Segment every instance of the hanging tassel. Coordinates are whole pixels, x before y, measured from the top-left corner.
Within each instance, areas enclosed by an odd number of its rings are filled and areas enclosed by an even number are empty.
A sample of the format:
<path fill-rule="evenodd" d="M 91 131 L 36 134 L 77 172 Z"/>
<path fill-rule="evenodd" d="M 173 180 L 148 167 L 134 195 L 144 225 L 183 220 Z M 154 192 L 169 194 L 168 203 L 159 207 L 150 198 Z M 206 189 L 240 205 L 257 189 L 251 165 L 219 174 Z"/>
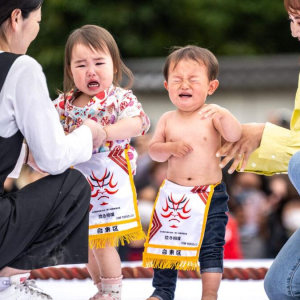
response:
<path fill-rule="evenodd" d="M 146 236 L 142 229 L 139 229 L 135 228 L 136 231 L 132 232 L 132 230 L 122 231 L 122 235 L 118 235 L 121 233 L 113 233 L 109 234 L 109 236 L 106 235 L 102 237 L 101 235 L 91 236 L 89 238 L 89 246 L 91 249 L 96 248 L 105 248 L 107 244 L 112 247 L 117 247 L 121 244 L 123 247 L 126 243 L 124 242 L 129 243 L 136 240 L 145 240 Z"/>
<path fill-rule="evenodd" d="M 142 266 L 146 268 L 168 269 L 184 270 L 188 271 L 191 270 L 195 270 L 199 271 L 199 265 L 197 259 L 195 261 L 185 260 L 178 260 L 175 258 L 166 257 L 162 258 L 145 257 L 145 254 L 143 258 L 143 262 Z"/>

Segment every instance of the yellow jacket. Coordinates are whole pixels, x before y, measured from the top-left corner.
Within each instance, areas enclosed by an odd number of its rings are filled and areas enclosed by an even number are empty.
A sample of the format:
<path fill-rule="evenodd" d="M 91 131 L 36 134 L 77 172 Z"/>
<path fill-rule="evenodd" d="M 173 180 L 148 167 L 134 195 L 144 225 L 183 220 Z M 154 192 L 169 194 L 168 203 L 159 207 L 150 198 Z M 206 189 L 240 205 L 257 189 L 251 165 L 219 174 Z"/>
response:
<path fill-rule="evenodd" d="M 244 172 L 250 172 L 265 175 L 271 175 L 281 173 L 287 173 L 288 165 L 290 158 L 298 151 L 300 151 L 300 76 L 299 78 L 298 87 L 295 100 L 295 106 L 291 120 L 291 130 L 286 129 L 267 122 L 264 130 L 260 147 L 252 153 Z"/>

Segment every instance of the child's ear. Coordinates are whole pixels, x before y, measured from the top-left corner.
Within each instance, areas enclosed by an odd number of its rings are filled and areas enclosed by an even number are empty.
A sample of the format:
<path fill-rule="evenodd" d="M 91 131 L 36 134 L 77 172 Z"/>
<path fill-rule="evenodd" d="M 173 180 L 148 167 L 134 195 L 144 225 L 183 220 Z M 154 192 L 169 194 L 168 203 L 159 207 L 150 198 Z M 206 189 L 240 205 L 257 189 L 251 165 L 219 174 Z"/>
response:
<path fill-rule="evenodd" d="M 168 82 L 166 81 L 164 81 L 164 86 L 167 91 L 168 91 Z"/>
<path fill-rule="evenodd" d="M 208 95 L 212 95 L 218 87 L 219 85 L 219 81 L 217 79 L 210 81 L 209 85 L 208 94 Z"/>

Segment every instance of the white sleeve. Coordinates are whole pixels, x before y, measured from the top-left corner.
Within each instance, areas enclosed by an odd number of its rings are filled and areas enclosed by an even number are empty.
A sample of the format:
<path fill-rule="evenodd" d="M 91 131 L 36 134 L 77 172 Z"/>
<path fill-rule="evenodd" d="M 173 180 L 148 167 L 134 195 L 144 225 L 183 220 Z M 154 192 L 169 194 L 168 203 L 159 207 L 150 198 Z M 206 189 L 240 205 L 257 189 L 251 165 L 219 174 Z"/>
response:
<path fill-rule="evenodd" d="M 49 96 L 45 77 L 41 67 L 36 61 L 28 56 L 22 56 L 16 60 L 10 71 L 15 75 L 9 77 L 14 81 L 10 84 L 15 84 L 14 93 L 11 95 L 17 126 L 25 138 L 36 162 L 39 168 L 44 171 L 51 174 L 58 174 L 64 171 L 71 166 L 85 161 L 89 160 L 92 154 L 92 135 L 90 129 L 86 126 L 82 126 L 67 136 L 65 136 L 56 111 Z"/>
<path fill-rule="evenodd" d="M 7 177 L 12 178 L 18 178 L 20 174 L 23 164 L 26 152 L 26 149 L 27 147 L 24 142 L 21 149 L 21 152 L 17 162 L 14 169 L 13 170 Z"/>

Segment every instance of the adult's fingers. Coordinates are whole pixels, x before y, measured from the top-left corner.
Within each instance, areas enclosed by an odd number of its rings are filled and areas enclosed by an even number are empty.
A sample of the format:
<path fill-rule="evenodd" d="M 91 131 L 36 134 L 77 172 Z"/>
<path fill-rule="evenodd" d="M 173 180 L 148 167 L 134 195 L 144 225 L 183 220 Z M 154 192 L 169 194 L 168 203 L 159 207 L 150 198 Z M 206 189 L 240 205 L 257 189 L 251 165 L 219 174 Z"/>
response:
<path fill-rule="evenodd" d="M 238 143 L 234 144 L 234 145 L 229 152 L 224 158 L 221 162 L 220 165 L 221 168 L 224 168 L 234 157 L 235 159 L 236 154 L 244 154 L 239 152 L 240 148 L 240 147 L 239 143 Z"/>
<path fill-rule="evenodd" d="M 228 171 L 229 174 L 232 174 L 237 168 L 241 161 L 243 157 L 243 155 L 241 154 L 237 154 L 235 157 L 234 161 L 233 162 Z"/>
<path fill-rule="evenodd" d="M 227 155 L 231 150 L 234 146 L 234 143 L 227 142 L 226 141 L 218 151 L 217 150 L 216 156 L 218 157 L 222 157 Z"/>
<path fill-rule="evenodd" d="M 243 170 L 245 169 L 248 162 L 249 158 L 251 154 L 250 152 L 245 152 L 243 161 L 241 167 L 241 171 L 245 171 Z"/>

